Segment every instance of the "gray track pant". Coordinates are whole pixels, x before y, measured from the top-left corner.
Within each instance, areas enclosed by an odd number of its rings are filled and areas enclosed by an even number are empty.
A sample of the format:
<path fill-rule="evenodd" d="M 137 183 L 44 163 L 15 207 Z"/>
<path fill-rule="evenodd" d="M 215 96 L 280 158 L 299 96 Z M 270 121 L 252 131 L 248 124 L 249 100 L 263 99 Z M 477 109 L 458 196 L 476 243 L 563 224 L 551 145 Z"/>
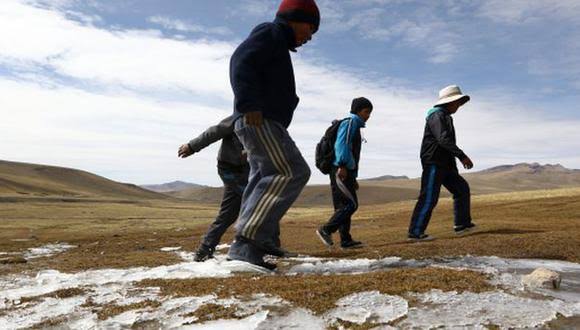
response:
<path fill-rule="evenodd" d="M 310 178 L 310 169 L 286 129 L 279 123 L 266 119 L 261 127 L 247 126 L 242 118 L 235 123 L 236 134 L 247 152 L 250 165 L 250 172 L 249 181 L 243 196 L 240 215 L 236 224 L 237 236 L 236 242 L 230 247 L 229 256 L 234 259 L 248 261 L 254 263 L 261 261 L 264 253 L 258 249 L 249 246 L 248 240 L 253 241 L 262 246 L 280 246 L 280 230 L 279 223 L 281 219 L 294 202 Z M 247 241 L 240 241 L 240 237 Z"/>

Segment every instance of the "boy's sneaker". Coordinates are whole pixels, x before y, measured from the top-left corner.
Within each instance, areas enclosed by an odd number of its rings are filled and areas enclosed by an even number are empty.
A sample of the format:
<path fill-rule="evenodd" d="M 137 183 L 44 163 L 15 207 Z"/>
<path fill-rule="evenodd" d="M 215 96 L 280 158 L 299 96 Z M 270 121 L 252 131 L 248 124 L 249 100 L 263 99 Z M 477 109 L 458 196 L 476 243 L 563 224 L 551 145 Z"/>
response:
<path fill-rule="evenodd" d="M 265 253 L 276 257 L 285 258 L 298 257 L 298 253 L 288 251 L 280 247 L 272 245 L 263 245 L 262 248 Z"/>
<path fill-rule="evenodd" d="M 454 229 L 454 230 L 457 235 L 461 235 L 468 232 L 472 230 L 476 227 L 476 225 L 472 223 L 470 223 L 466 225 L 455 226 Z"/>
<path fill-rule="evenodd" d="M 215 249 L 202 244 L 195 253 L 194 257 L 194 261 L 197 262 L 203 262 L 211 258 L 213 258 L 213 254 L 215 250 Z"/>
<path fill-rule="evenodd" d="M 237 239 L 248 243 L 263 251 L 265 254 L 277 257 L 284 258 L 297 257 L 298 253 L 288 251 L 280 247 L 270 243 L 262 244 L 259 243 L 254 240 L 248 239 L 244 237 L 240 237 Z"/>
<path fill-rule="evenodd" d="M 317 235 L 323 243 L 324 244 L 329 247 L 333 246 L 334 243 L 333 242 L 331 235 L 327 233 L 324 229 L 320 228 L 321 229 L 317 229 L 316 232 Z"/>
<path fill-rule="evenodd" d="M 342 249 L 348 249 L 361 248 L 363 245 L 363 243 L 359 241 L 353 240 L 349 240 L 351 241 L 341 242 L 341 244 L 340 244 Z"/>
<path fill-rule="evenodd" d="M 422 234 L 418 235 L 408 234 L 408 241 L 418 242 L 431 241 L 435 238 L 426 234 Z"/>
<path fill-rule="evenodd" d="M 263 261 L 256 264 L 256 265 L 267 269 L 271 271 L 272 271 L 276 270 L 277 266 L 275 263 L 271 263 L 266 261 Z"/>

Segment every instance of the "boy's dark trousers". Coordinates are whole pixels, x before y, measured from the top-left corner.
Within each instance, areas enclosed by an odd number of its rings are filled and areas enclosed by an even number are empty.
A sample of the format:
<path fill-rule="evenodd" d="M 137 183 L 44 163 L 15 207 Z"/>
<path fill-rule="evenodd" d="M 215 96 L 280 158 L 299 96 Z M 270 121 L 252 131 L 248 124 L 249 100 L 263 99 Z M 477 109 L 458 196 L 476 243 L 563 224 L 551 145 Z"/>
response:
<path fill-rule="evenodd" d="M 237 220 L 240 209 L 243 193 L 248 181 L 249 170 L 249 166 L 237 167 L 218 165 L 218 173 L 224 184 L 223 196 L 219 213 L 215 220 L 210 226 L 203 240 L 202 244 L 209 248 L 214 249 L 219 243 L 222 236 L 233 223 Z"/>
<path fill-rule="evenodd" d="M 433 210 L 438 202 L 441 186 L 442 184 L 453 195 L 454 203 L 454 220 L 455 226 L 463 226 L 471 223 L 470 206 L 470 189 L 466 180 L 460 176 L 456 168 L 451 169 L 431 164 L 424 165 L 421 180 L 421 189 L 418 201 L 413 212 L 409 229 L 409 234 L 419 236 L 424 233 L 428 225 Z"/>
<path fill-rule="evenodd" d="M 338 230 L 341 238 L 341 242 L 347 242 L 353 240 L 350 234 L 351 218 L 358 208 L 358 199 L 356 191 L 356 181 L 355 172 L 348 170 L 347 173 L 347 178 L 343 181 L 337 177 L 337 172 L 338 168 L 333 166 L 330 176 L 333 201 L 335 212 L 326 224 L 321 228 L 327 233 L 332 234 Z"/>

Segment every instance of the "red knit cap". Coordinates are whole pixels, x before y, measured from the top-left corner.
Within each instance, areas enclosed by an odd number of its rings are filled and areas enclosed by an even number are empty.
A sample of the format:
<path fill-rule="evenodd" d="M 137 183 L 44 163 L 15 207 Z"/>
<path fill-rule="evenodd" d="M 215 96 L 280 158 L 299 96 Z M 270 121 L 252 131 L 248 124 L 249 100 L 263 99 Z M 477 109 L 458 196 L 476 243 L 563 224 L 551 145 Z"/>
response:
<path fill-rule="evenodd" d="M 282 0 L 280 6 L 276 15 L 287 20 L 294 21 L 310 23 L 315 25 L 315 33 L 318 29 L 320 24 L 320 15 L 318 7 L 314 0 Z"/>

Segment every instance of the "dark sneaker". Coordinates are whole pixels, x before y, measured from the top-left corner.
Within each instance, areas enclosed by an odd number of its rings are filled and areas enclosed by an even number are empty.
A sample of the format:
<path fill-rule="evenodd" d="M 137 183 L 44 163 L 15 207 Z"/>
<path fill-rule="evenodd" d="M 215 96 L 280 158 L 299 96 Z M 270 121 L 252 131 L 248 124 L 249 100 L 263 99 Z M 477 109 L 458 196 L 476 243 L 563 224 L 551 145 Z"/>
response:
<path fill-rule="evenodd" d="M 299 254 L 298 253 L 289 251 L 282 249 L 283 253 L 284 253 L 282 257 L 285 258 L 295 258 L 299 256 Z"/>
<path fill-rule="evenodd" d="M 297 257 L 298 255 L 297 253 L 291 252 L 288 251 L 280 247 L 272 245 L 266 245 L 260 246 L 265 253 L 266 254 L 277 257 L 284 258 Z"/>
<path fill-rule="evenodd" d="M 265 268 L 271 271 L 272 271 L 276 270 L 277 266 L 275 263 L 271 263 L 266 261 L 261 261 L 263 262 L 256 263 L 255 265 Z"/>
<path fill-rule="evenodd" d="M 324 244 L 329 247 L 333 246 L 334 243 L 333 242 L 331 235 L 329 234 L 321 228 L 319 229 L 317 229 L 316 232 L 317 235 L 323 243 Z"/>
<path fill-rule="evenodd" d="M 472 223 L 470 223 L 466 225 L 455 226 L 454 229 L 454 230 L 457 235 L 461 235 L 468 232 L 472 230 L 476 227 L 476 225 Z"/>
<path fill-rule="evenodd" d="M 348 249 L 361 248 L 363 245 L 363 243 L 359 241 L 353 240 L 349 240 L 351 241 L 341 242 L 341 244 L 340 244 L 342 249 Z"/>
<path fill-rule="evenodd" d="M 194 261 L 199 262 L 203 262 L 211 258 L 213 258 L 213 254 L 215 250 L 215 249 L 202 244 L 195 253 L 194 257 Z"/>
<path fill-rule="evenodd" d="M 418 235 L 408 234 L 408 240 L 411 241 L 416 242 L 431 241 L 435 238 L 426 234 L 422 234 Z"/>
<path fill-rule="evenodd" d="M 246 242 L 263 251 L 263 253 L 269 255 L 282 258 L 293 257 L 298 257 L 298 253 L 290 252 L 280 247 L 270 243 L 261 244 L 253 240 L 243 237 L 239 237 L 240 241 Z"/>

